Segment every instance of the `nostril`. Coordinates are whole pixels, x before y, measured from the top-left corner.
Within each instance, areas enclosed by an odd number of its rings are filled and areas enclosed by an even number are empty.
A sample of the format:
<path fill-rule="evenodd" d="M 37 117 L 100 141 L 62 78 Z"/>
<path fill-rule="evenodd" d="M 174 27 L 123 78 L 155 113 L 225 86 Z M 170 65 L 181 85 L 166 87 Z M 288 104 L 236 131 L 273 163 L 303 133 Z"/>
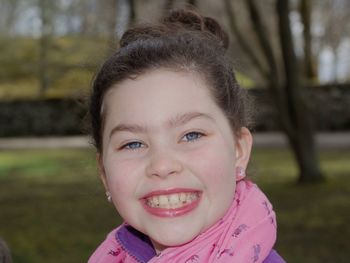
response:
<path fill-rule="evenodd" d="M 183 168 L 182 167 L 182 163 L 174 158 L 164 157 L 158 158 L 157 159 L 153 158 L 147 168 L 147 173 L 149 176 L 166 177 L 168 176 L 177 174 L 181 172 Z"/>

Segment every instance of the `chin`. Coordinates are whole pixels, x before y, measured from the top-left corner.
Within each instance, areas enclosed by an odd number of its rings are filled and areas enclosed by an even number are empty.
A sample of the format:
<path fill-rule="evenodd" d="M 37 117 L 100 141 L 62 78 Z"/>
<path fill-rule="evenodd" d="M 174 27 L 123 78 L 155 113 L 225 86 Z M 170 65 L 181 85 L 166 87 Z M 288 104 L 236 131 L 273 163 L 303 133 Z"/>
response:
<path fill-rule="evenodd" d="M 158 228 L 156 235 L 152 235 L 152 233 L 149 234 L 149 236 L 154 243 L 158 244 L 162 247 L 168 247 L 179 246 L 187 243 L 191 241 L 195 238 L 201 233 L 200 229 L 191 228 L 190 232 L 187 228 L 179 229 L 176 227 L 172 227 L 170 226 L 171 229 L 162 229 L 162 230 Z"/>

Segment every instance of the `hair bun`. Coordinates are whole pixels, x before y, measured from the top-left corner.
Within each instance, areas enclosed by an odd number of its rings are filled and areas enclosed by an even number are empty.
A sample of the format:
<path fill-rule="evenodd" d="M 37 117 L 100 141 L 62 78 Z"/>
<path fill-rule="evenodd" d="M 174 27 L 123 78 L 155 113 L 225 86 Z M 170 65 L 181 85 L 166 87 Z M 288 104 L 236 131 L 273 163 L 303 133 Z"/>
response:
<path fill-rule="evenodd" d="M 165 29 L 157 25 L 153 26 L 143 25 L 145 26 L 140 26 L 133 28 L 130 29 L 125 32 L 120 40 L 120 47 L 124 47 L 137 40 L 144 39 L 155 38 L 160 37 L 164 34 L 165 30 Z"/>
<path fill-rule="evenodd" d="M 220 42 L 225 49 L 227 49 L 229 44 L 229 38 L 227 34 L 216 20 L 210 17 L 204 17 L 199 14 L 193 10 L 185 9 L 181 9 L 177 10 L 174 10 L 170 12 L 168 16 L 163 19 L 163 23 L 169 25 L 173 25 L 180 26 L 187 29 L 192 30 L 196 30 L 209 33 L 215 36 Z"/>
<path fill-rule="evenodd" d="M 224 48 L 227 49 L 229 45 L 229 39 L 228 35 L 222 28 L 218 22 L 214 19 L 210 17 L 204 17 L 204 22 L 206 29 L 220 39 Z"/>
<path fill-rule="evenodd" d="M 181 9 L 177 10 L 173 10 L 157 24 L 147 24 L 130 29 L 124 33 L 120 41 L 120 46 L 124 47 L 137 40 L 155 38 L 174 33 L 179 30 L 195 31 L 199 31 L 207 34 L 217 40 L 220 45 L 225 49 L 227 49 L 229 44 L 229 39 L 227 34 L 216 20 L 212 18 L 202 16 L 193 10 L 187 9 Z"/>

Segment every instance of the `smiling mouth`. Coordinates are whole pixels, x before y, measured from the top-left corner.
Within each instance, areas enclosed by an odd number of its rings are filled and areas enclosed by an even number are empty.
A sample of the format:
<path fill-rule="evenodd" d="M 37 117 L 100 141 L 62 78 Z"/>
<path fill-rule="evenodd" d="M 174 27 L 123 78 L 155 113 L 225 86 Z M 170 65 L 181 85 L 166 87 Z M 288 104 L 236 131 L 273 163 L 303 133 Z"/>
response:
<path fill-rule="evenodd" d="M 166 195 L 156 195 L 145 198 L 146 202 L 146 205 L 153 208 L 168 209 L 174 209 L 183 207 L 188 205 L 198 200 L 199 198 L 199 193 L 197 192 L 183 192 L 179 193 L 175 193 Z"/>
<path fill-rule="evenodd" d="M 172 189 L 168 190 L 155 191 L 150 193 L 142 198 L 142 204 L 145 210 L 149 213 L 154 216 L 166 218 L 170 218 L 185 215 L 191 212 L 197 208 L 200 202 L 201 198 L 202 192 L 200 191 L 189 189 Z"/>

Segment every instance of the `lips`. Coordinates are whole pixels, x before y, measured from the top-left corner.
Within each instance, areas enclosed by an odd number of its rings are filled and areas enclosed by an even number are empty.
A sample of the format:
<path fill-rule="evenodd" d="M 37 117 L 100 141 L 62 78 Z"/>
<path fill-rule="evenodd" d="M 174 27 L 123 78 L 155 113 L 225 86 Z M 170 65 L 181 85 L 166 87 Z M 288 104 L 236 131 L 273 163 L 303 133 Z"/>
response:
<path fill-rule="evenodd" d="M 195 209 L 198 205 L 201 197 L 201 192 L 197 190 L 185 189 L 170 189 L 172 190 L 159 191 L 155 191 L 148 194 L 141 199 L 144 209 L 151 214 L 155 216 L 162 217 L 175 217 L 183 215 L 188 213 Z"/>

